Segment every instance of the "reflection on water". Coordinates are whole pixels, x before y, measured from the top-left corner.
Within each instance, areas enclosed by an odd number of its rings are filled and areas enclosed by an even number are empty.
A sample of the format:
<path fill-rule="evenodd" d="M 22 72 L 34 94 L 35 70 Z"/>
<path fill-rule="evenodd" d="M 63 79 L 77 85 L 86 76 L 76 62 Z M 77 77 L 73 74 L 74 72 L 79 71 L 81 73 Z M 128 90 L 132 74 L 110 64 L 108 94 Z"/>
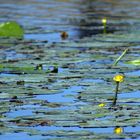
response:
<path fill-rule="evenodd" d="M 26 137 L 26 140 L 32 140 L 30 139 L 34 140 L 38 140 L 43 138 L 43 136 L 39 136 L 35 135 L 36 136 L 31 136 L 26 133 L 18 133 L 12 134 L 11 133 L 1 136 L 0 137 L 1 140 L 9 140 L 7 139 L 16 140 L 20 140 L 18 139 L 23 140 L 25 140 Z"/>
<path fill-rule="evenodd" d="M 64 91 L 60 93 L 51 95 L 39 95 L 35 98 L 39 99 L 46 100 L 50 102 L 59 102 L 57 103 L 62 102 L 73 102 L 74 104 L 75 98 L 73 97 L 77 95 L 77 91 L 76 93 L 77 89 L 79 92 L 81 89 L 81 87 L 75 86 L 72 87 L 68 89 L 64 89 Z"/>

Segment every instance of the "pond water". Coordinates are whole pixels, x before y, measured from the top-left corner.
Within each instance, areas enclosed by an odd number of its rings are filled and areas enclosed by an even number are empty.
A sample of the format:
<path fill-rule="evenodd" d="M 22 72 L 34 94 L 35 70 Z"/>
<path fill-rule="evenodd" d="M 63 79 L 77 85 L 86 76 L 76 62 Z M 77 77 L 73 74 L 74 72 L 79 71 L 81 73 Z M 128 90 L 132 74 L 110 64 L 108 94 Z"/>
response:
<path fill-rule="evenodd" d="M 140 14 L 140 0 L 134 0 L 81 0 L 26 0 L 22 1 L 16 0 L 5 0 L 0 2 L 0 22 L 11 21 L 17 21 L 24 28 L 25 32 L 24 39 L 4 38 L 0 37 L 0 140 L 53 140 L 69 140 L 74 139 L 78 140 L 109 139 L 140 139 L 140 79 L 139 81 L 140 73 Z M 113 80 L 114 75 L 121 73 L 125 75 L 124 82 L 120 83 L 118 97 L 116 106 L 112 108 L 112 104 L 115 93 L 116 84 Z M 125 56 L 120 60 L 116 66 L 112 65 L 127 47 L 129 49 Z M 106 27 L 103 26 L 102 21 L 103 17 L 107 19 Z M 66 32 L 68 37 L 61 38 L 61 32 Z"/>

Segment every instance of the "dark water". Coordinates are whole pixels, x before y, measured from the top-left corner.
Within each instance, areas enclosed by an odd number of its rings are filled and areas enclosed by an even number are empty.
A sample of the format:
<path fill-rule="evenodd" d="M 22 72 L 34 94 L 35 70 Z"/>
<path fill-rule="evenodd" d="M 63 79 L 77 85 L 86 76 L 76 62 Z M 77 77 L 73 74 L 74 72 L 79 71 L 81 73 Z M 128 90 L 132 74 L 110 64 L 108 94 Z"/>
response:
<path fill-rule="evenodd" d="M 89 0 L 85 1 L 86 0 L 78 1 L 80 0 L 72 1 L 55 0 L 49 1 L 19 1 L 14 0 L 10 1 L 5 1 L 1 2 L 0 8 L 1 12 L 1 21 L 13 20 L 17 21 L 24 26 L 25 30 L 28 33 L 24 36 L 27 38 L 44 39 L 56 41 L 60 39 L 58 36 L 59 32 L 64 31 L 68 31 L 71 39 L 82 38 L 86 36 L 90 36 L 95 34 L 102 33 L 103 28 L 101 23 L 101 19 L 105 17 L 108 19 L 108 32 L 121 31 L 127 31 L 131 28 L 137 28 L 136 25 L 139 24 L 139 1 L 124 0 L 114 1 L 107 0 L 93 1 Z"/>
<path fill-rule="evenodd" d="M 127 63 L 128 61 L 139 60 L 140 56 L 140 0 L 47 0 L 26 0 L 22 1 L 16 0 L 0 0 L 0 22 L 9 21 L 16 21 L 23 26 L 25 33 L 23 40 L 13 39 L 8 39 L 0 38 L 0 109 L 0 140 L 50 140 L 69 140 L 74 139 L 78 140 L 93 139 L 140 139 L 140 88 L 139 89 L 140 82 L 139 78 L 140 74 L 139 67 L 140 63 L 133 65 Z M 121 83 L 117 103 L 116 109 L 110 109 L 115 88 L 115 83 L 112 79 L 114 75 L 120 73 L 125 73 L 125 81 Z M 113 63 L 127 47 L 129 50 L 122 60 L 120 60 L 117 66 L 112 66 Z M 103 18 L 107 18 L 106 33 L 104 33 L 104 27 L 101 21 Z M 64 40 L 61 37 L 61 32 L 68 32 L 68 38 Z M 116 128 L 121 128 L 122 132 L 118 133 L 114 132 Z M 40 63 L 42 66 L 41 71 L 36 68 Z M 58 72 L 52 71 L 56 65 L 58 68 Z M 105 103 L 105 107 L 99 107 L 99 103 Z"/>

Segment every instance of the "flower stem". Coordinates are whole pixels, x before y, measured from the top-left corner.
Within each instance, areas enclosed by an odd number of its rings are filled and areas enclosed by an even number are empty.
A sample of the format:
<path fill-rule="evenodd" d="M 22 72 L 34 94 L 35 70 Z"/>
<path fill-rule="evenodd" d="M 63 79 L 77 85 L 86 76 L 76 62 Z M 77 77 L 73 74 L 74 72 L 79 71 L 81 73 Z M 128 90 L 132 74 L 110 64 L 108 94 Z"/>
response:
<path fill-rule="evenodd" d="M 113 104 L 111 105 L 115 106 L 116 104 L 118 91 L 119 89 L 119 82 L 116 82 L 116 88 L 115 93 L 115 97 L 113 101 Z"/>
<path fill-rule="evenodd" d="M 103 33 L 106 34 L 107 33 L 106 28 L 106 23 L 103 23 L 104 29 L 103 28 Z"/>

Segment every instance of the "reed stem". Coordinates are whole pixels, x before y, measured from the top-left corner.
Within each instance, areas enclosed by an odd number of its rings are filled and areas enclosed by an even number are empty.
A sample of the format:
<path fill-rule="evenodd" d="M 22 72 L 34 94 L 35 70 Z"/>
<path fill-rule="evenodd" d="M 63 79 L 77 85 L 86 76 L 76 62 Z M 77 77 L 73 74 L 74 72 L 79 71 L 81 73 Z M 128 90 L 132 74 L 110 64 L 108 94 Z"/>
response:
<path fill-rule="evenodd" d="M 113 66 L 116 66 L 118 63 L 127 52 L 128 51 L 128 47 L 127 49 L 125 49 L 121 55 L 117 58 L 113 64 Z"/>

